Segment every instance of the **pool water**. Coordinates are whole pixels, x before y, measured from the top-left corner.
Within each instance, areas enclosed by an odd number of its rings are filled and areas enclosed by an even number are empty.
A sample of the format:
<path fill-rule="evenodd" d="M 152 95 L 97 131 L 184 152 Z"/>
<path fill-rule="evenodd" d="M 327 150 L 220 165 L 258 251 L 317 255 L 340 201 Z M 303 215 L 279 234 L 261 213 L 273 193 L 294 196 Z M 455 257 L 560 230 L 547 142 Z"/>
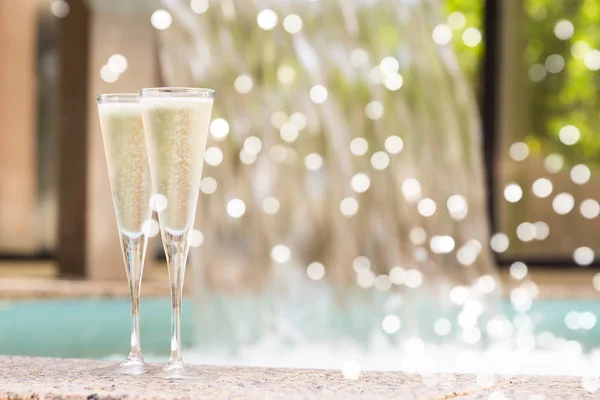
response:
<path fill-rule="evenodd" d="M 600 367 L 600 323 L 589 329 L 569 329 L 565 323 L 565 316 L 571 311 L 588 311 L 600 317 L 600 301 L 578 300 L 542 300 L 534 303 L 528 314 L 536 329 L 528 337 L 529 343 L 543 332 L 551 332 L 565 347 L 545 348 L 527 343 L 509 347 L 458 347 L 438 338 L 437 344 L 423 346 L 423 342 L 405 333 L 405 341 L 391 343 L 382 331 L 371 335 L 368 344 L 359 346 L 349 341 L 341 340 L 334 343 L 312 343 L 300 340 L 291 346 L 275 334 L 265 336 L 256 343 L 241 349 L 232 350 L 233 346 L 215 346 L 204 343 L 193 343 L 195 337 L 203 337 L 194 333 L 191 300 L 183 310 L 183 336 L 184 354 L 189 362 L 223 365 L 257 365 L 281 367 L 340 368 L 348 361 L 357 361 L 364 370 L 412 370 L 426 366 L 437 371 L 468 372 L 558 374 L 586 375 Z M 26 300 L 4 301 L 0 306 L 0 354 L 84 358 L 118 358 L 127 353 L 129 332 L 129 302 L 125 299 L 77 299 L 73 300 Z M 164 361 L 168 358 L 170 305 L 168 298 L 151 298 L 141 300 L 141 326 L 143 350 L 150 361 Z M 509 318 L 516 316 L 507 302 L 502 309 Z M 211 330 L 210 325 L 196 328 Z"/>

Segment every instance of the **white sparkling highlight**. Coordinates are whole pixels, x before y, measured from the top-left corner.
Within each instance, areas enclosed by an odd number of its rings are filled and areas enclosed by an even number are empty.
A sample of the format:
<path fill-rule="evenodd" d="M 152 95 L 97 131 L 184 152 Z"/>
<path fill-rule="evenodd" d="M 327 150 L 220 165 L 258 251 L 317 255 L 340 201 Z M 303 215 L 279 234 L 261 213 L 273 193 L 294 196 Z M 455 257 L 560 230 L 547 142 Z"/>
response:
<path fill-rule="evenodd" d="M 529 147 L 523 142 L 515 142 L 510 146 L 509 150 L 509 154 L 512 159 L 516 161 L 522 161 L 526 159 L 528 157 L 529 153 Z"/>
<path fill-rule="evenodd" d="M 311 153 L 306 156 L 305 161 L 305 168 L 311 171 L 315 171 L 319 170 L 322 166 L 324 161 L 322 157 L 319 154 L 315 153 Z"/>
<path fill-rule="evenodd" d="M 502 253 L 506 251 L 508 249 L 509 245 L 509 239 L 507 235 L 503 233 L 497 233 L 493 235 L 492 236 L 490 240 L 490 246 L 494 252 L 498 253 Z"/>
<path fill-rule="evenodd" d="M 570 178 L 575 184 L 582 185 L 588 182 L 591 176 L 591 172 L 588 166 L 581 164 L 573 166 L 570 172 Z"/>
<path fill-rule="evenodd" d="M 276 27 L 278 22 L 278 17 L 274 10 L 268 9 L 264 9 L 258 13 L 257 18 L 257 23 L 261 29 L 267 31 L 272 30 Z"/>
<path fill-rule="evenodd" d="M 230 129 L 229 123 L 225 119 L 217 118 L 212 121 L 209 128 L 210 133 L 213 139 L 220 141 L 224 140 L 229 133 Z"/>
<path fill-rule="evenodd" d="M 272 248 L 271 253 L 271 258 L 277 263 L 281 264 L 285 263 L 289 261 L 291 257 L 291 251 L 289 247 L 283 244 L 277 244 Z"/>
<path fill-rule="evenodd" d="M 358 212 L 359 204 L 358 206 L 358 202 L 355 198 L 349 197 L 347 197 L 340 201 L 340 211 L 344 216 L 349 217 L 353 216 Z"/>
<path fill-rule="evenodd" d="M 307 267 L 306 271 L 307 275 L 311 280 L 316 280 L 314 281 L 320 280 L 324 277 L 325 273 L 325 269 L 323 265 L 319 262 L 311 262 Z"/>
<path fill-rule="evenodd" d="M 419 181 L 413 178 L 408 178 L 403 181 L 401 188 L 403 194 L 406 199 L 410 202 L 414 202 L 418 201 L 421 197 L 421 187 Z"/>
<path fill-rule="evenodd" d="M 535 196 L 542 198 L 546 198 L 551 194 L 553 189 L 553 185 L 551 181 L 545 178 L 538 178 L 532 185 L 532 190 Z"/>
<path fill-rule="evenodd" d="M 377 101 L 370 101 L 365 107 L 365 113 L 367 117 L 368 118 L 372 120 L 377 120 L 381 118 L 383 116 L 384 112 L 383 104 L 381 102 Z"/>
<path fill-rule="evenodd" d="M 370 185 L 370 179 L 366 174 L 362 173 L 358 173 L 352 177 L 351 181 L 351 185 L 353 190 L 358 193 L 363 193 L 369 189 Z"/>
<path fill-rule="evenodd" d="M 553 174 L 558 172 L 563 169 L 564 163 L 564 157 L 561 155 L 557 153 L 552 153 L 545 158 L 544 163 L 544 167 L 549 173 L 553 173 Z"/>
<path fill-rule="evenodd" d="M 401 152 L 403 148 L 404 144 L 402 139 L 398 136 L 393 136 L 386 137 L 385 144 L 385 148 L 388 153 L 393 154 L 397 154 Z"/>
<path fill-rule="evenodd" d="M 350 143 L 350 149 L 353 155 L 360 156 L 365 155 L 368 150 L 368 143 L 365 139 L 361 137 L 357 137 L 357 138 L 352 139 Z"/>
<path fill-rule="evenodd" d="M 420 214 L 425 217 L 429 217 L 433 215 L 436 211 L 437 205 L 436 207 L 436 203 L 431 198 L 427 198 L 420 200 L 417 207 L 419 214 Z"/>
<path fill-rule="evenodd" d="M 464 43 L 467 47 L 475 47 L 479 44 L 480 44 L 482 40 L 482 36 L 480 31 L 478 29 L 474 28 L 468 28 L 463 32 L 462 39 Z"/>
<path fill-rule="evenodd" d="M 312 101 L 317 104 L 321 104 L 325 102 L 326 101 L 328 96 L 328 92 L 326 88 L 324 86 L 320 85 L 316 85 L 311 88 L 311 89 L 309 94 Z"/>
<path fill-rule="evenodd" d="M 211 166 L 217 166 L 221 164 L 223 160 L 223 153 L 219 148 L 215 147 L 210 147 L 206 149 L 205 156 L 205 163 Z"/>
<path fill-rule="evenodd" d="M 580 205 L 580 212 L 583 217 L 587 219 L 594 219 L 600 215 L 600 205 L 597 200 L 591 199 L 585 199 Z"/>
<path fill-rule="evenodd" d="M 528 273 L 528 269 L 525 263 L 518 261 L 511 264 L 510 269 L 510 274 L 513 279 L 520 280 L 524 279 L 527 275 Z"/>
<path fill-rule="evenodd" d="M 214 193 L 217 189 L 218 185 L 217 186 L 217 181 L 213 178 L 209 176 L 205 177 L 201 180 L 200 189 L 204 194 L 210 194 Z"/>
<path fill-rule="evenodd" d="M 390 158 L 388 154 L 382 151 L 378 151 L 373 154 L 371 158 L 371 165 L 377 170 L 383 170 L 388 167 L 388 166 L 390 162 Z"/>
<path fill-rule="evenodd" d="M 114 71 L 118 74 L 125 72 L 128 67 L 128 62 L 125 56 L 124 56 L 120 54 L 114 54 L 109 57 L 107 64 L 110 69 Z"/>
<path fill-rule="evenodd" d="M 452 30 L 449 26 L 444 24 L 441 24 L 436 26 L 433 30 L 432 35 L 434 42 L 440 45 L 444 45 L 450 42 L 452 38 Z"/>
<path fill-rule="evenodd" d="M 246 206 L 244 202 L 240 199 L 232 199 L 227 203 L 227 207 L 226 207 L 228 215 L 234 218 L 239 218 L 244 215 L 244 214 L 246 210 Z"/>
<path fill-rule="evenodd" d="M 574 199 L 572 195 L 568 193 L 560 193 L 553 199 L 552 206 L 555 212 L 560 215 L 565 215 L 569 213 L 573 209 L 574 205 Z"/>
<path fill-rule="evenodd" d="M 394 315 L 387 315 L 383 320 L 381 326 L 383 331 L 388 334 L 394 334 L 400 330 L 401 326 L 401 321 L 398 316 Z"/>
<path fill-rule="evenodd" d="M 591 248 L 583 246 L 576 249 L 573 254 L 573 258 L 576 264 L 583 266 L 587 266 L 593 263 L 595 257 L 595 253 Z"/>
<path fill-rule="evenodd" d="M 559 134 L 559 140 L 564 144 L 570 146 L 575 144 L 579 141 L 580 137 L 580 130 L 576 127 L 572 125 L 566 125 L 560 129 Z"/>
<path fill-rule="evenodd" d="M 151 16 L 151 22 L 152 26 L 158 30 L 166 30 L 171 26 L 172 22 L 172 17 L 168 10 L 160 9 L 153 12 Z"/>
<path fill-rule="evenodd" d="M 263 210 L 266 214 L 270 215 L 274 215 L 278 212 L 280 208 L 280 204 L 279 200 L 275 197 L 271 197 L 264 198 L 262 205 Z"/>
<path fill-rule="evenodd" d="M 561 40 L 568 40 L 573 36 L 574 32 L 574 25 L 568 20 L 564 19 L 557 22 L 554 27 L 554 32 L 557 38 Z"/>
<path fill-rule="evenodd" d="M 504 196 L 507 201 L 511 203 L 515 203 L 522 199 L 523 193 L 522 189 L 518 184 L 514 183 L 507 184 L 504 190 Z"/>
<path fill-rule="evenodd" d="M 245 94 L 250 92 L 251 91 L 253 86 L 253 82 L 250 76 L 246 75 L 239 75 L 234 82 L 234 87 L 237 92 L 241 94 Z"/>
<path fill-rule="evenodd" d="M 283 21 L 283 26 L 286 31 L 291 34 L 295 34 L 300 32 L 303 26 L 303 24 L 302 20 L 298 15 L 294 14 L 289 14 L 291 15 L 286 16 Z"/>

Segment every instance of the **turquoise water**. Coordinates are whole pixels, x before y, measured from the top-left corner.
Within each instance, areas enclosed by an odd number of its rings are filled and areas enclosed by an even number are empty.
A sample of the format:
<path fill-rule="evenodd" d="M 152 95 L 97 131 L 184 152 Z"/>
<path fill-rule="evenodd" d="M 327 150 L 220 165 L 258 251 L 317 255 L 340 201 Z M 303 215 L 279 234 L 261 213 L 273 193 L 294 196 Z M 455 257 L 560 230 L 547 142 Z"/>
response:
<path fill-rule="evenodd" d="M 0 354 L 63 357 L 75 357 L 98 358 L 127 353 L 128 349 L 129 323 L 129 302 L 124 299 L 75 299 L 73 300 L 31 300 L 5 301 L 0 304 Z M 535 302 L 528 314 L 536 325 L 536 333 L 547 331 L 566 339 L 579 341 L 585 351 L 600 346 L 600 323 L 590 330 L 569 330 L 564 323 L 564 318 L 569 311 L 592 311 L 600 321 L 600 301 L 566 300 L 545 300 Z M 141 329 L 144 352 L 157 355 L 167 355 L 169 350 L 169 329 L 170 307 L 168 298 L 142 299 L 141 310 Z M 192 301 L 188 300 L 184 303 L 183 315 L 183 339 L 185 348 L 192 347 L 194 337 L 193 324 Z M 504 303 L 503 308 L 507 316 L 515 315 L 509 303 Z"/>

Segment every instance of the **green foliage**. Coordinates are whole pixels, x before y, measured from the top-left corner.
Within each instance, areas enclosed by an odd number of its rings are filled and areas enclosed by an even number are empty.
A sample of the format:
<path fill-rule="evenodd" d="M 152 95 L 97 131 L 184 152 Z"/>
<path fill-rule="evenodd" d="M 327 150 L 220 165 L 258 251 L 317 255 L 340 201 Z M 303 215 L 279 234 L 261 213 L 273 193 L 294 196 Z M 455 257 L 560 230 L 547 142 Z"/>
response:
<path fill-rule="evenodd" d="M 528 86 L 524 88 L 530 107 L 528 126 L 522 132 L 523 140 L 542 154 L 558 151 L 564 155 L 570 164 L 584 162 L 598 165 L 600 152 L 600 73 L 589 69 L 584 63 L 585 53 L 595 49 L 600 49 L 600 0 L 523 0 L 523 10 L 525 17 L 524 33 L 528 41 L 523 56 L 523 73 L 527 74 L 535 63 L 545 67 L 547 58 L 554 54 L 560 55 L 565 61 L 565 67 L 557 73 L 548 72 L 539 82 L 528 79 Z M 472 81 L 478 83 L 477 72 L 483 49 L 483 43 L 471 48 L 465 45 L 461 36 L 466 28 L 473 27 L 482 30 L 484 0 L 446 0 L 446 10 L 448 14 L 459 12 L 465 15 L 467 23 L 464 29 L 454 31 L 453 42 L 462 68 Z M 558 136 L 561 127 L 571 124 L 577 127 L 581 133 L 581 138 L 578 143 L 572 146 L 566 146 L 559 141 Z M 556 23 L 564 19 L 570 21 L 574 26 L 574 34 L 566 40 L 559 39 L 555 33 Z"/>

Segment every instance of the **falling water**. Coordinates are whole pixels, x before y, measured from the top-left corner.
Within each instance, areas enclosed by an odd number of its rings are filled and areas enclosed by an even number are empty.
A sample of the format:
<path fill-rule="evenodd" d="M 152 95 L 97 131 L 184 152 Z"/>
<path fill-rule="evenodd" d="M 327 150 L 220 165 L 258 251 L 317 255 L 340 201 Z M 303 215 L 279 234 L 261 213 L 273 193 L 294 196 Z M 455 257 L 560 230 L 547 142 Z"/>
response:
<path fill-rule="evenodd" d="M 162 2 L 174 17 L 173 26 L 159 35 L 161 68 L 165 84 L 212 87 L 217 92 L 196 223 L 204 242 L 193 251 L 191 260 L 197 298 L 198 346 L 224 344 L 238 348 L 272 337 L 287 345 L 348 340 L 369 347 L 377 337 L 394 344 L 411 337 L 430 341 L 445 335 L 464 346 L 479 346 L 486 341 L 485 322 L 495 315 L 500 283 L 490 254 L 482 166 L 480 127 L 474 96 L 443 37 L 432 37 L 432 31 L 442 17 L 439 2 L 415 0 L 263 1 L 185 1 L 170 0 Z M 468 321 L 456 327 L 457 315 Z"/>

